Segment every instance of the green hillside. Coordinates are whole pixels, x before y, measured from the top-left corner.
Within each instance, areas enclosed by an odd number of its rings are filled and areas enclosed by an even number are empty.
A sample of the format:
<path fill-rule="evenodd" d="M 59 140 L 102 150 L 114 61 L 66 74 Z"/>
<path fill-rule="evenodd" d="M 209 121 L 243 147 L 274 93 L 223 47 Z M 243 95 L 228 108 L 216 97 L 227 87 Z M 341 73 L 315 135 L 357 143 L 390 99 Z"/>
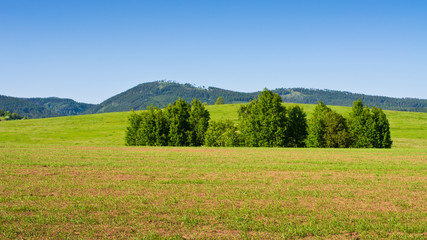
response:
<path fill-rule="evenodd" d="M 81 114 L 91 107 L 95 106 L 94 104 L 90 104 L 77 102 L 71 99 L 60 98 L 54 97 L 50 97 L 48 98 L 28 98 L 27 100 L 40 106 L 42 106 L 49 110 L 58 114 L 61 116 L 66 116 L 79 115 Z"/>
<path fill-rule="evenodd" d="M 115 112 L 128 111 L 132 109 L 137 110 L 143 110 L 152 105 L 159 107 L 163 107 L 173 102 L 180 97 L 189 102 L 195 98 L 199 99 L 201 102 L 205 102 L 209 104 L 214 104 L 218 97 L 221 95 L 226 103 L 242 102 L 247 102 L 253 99 L 257 96 L 257 93 L 242 93 L 210 87 L 207 89 L 195 87 L 189 84 L 183 84 L 159 81 L 141 84 L 124 92 L 110 98 L 100 104 L 89 109 L 86 113 L 96 113 Z"/>
<path fill-rule="evenodd" d="M 59 116 L 59 114 L 52 111 L 51 111 L 43 106 L 41 106 L 28 100 L 23 98 L 19 98 L 11 97 L 0 95 L 0 109 L 14 113 L 16 113 L 22 116 L 26 116 L 32 118 L 39 118 L 54 117 Z"/>
<path fill-rule="evenodd" d="M 20 98 L 4 96 L 0 95 L 0 109 L 8 111 L 32 118 L 44 118 L 60 116 L 64 116 L 77 115 L 81 114 L 89 108 L 95 105 L 92 104 L 79 103 L 71 99 L 58 98 L 54 97 L 46 98 Z"/>
<path fill-rule="evenodd" d="M 211 87 L 206 88 L 202 87 L 198 87 L 188 84 L 181 84 L 173 82 L 159 81 L 155 82 L 144 83 L 110 98 L 98 105 L 94 106 L 86 111 L 86 113 L 98 113 L 128 111 L 132 109 L 137 110 L 142 110 L 151 105 L 162 107 L 174 102 L 179 96 L 189 102 L 193 99 L 196 98 L 203 102 L 210 104 L 214 104 L 218 97 L 223 97 L 226 104 L 247 102 L 257 97 L 260 92 L 245 93 L 227 90 Z M 427 112 L 427 100 L 423 99 L 414 99 L 406 98 L 404 99 L 356 94 L 348 92 L 326 90 L 295 88 L 281 88 L 272 91 L 279 94 L 285 102 L 315 104 L 319 101 L 323 101 L 326 105 L 348 106 L 352 106 L 355 100 L 362 99 L 365 104 L 369 106 L 375 106 L 383 109 L 405 111 Z"/>
<path fill-rule="evenodd" d="M 72 116 L 43 119 L 34 119 L 22 121 L 4 122 L 0 122 L 0 142 L 5 143 L 43 144 L 66 145 L 107 146 L 124 146 L 124 131 L 127 125 L 127 118 L 130 112 L 119 112 L 117 113 L 109 113 L 90 115 Z M 393 148 L 425 148 L 427 145 L 427 113 L 404 112 L 394 111 L 385 111 L 390 122 L 392 139 L 394 140 Z M 240 104 L 227 104 L 225 105 L 211 105 L 207 107 L 211 114 L 211 119 L 226 119 L 237 120 L 237 110 Z M 347 116 L 352 108 L 348 107 L 331 106 L 331 108 Z M 314 105 L 304 104 L 300 104 L 309 115 L 314 108 Z"/>
<path fill-rule="evenodd" d="M 248 102 L 257 97 L 260 92 L 246 93 L 233 91 L 212 87 L 196 87 L 190 84 L 181 84 L 173 82 L 159 81 L 140 84 L 126 91 L 112 97 L 97 105 L 92 104 L 80 103 L 70 99 L 52 97 L 48 98 L 21 98 L 9 97 L 0 95 L 0 109 L 16 113 L 23 116 L 27 116 L 31 118 L 44 118 L 49 117 L 114 112 L 123 112 L 133 110 L 143 110 L 152 105 L 159 107 L 165 106 L 173 102 L 180 97 L 189 102 L 195 98 L 203 102 L 213 105 L 216 101 L 218 97 L 223 97 L 225 103 L 228 104 Z M 317 104 L 318 101 L 323 101 L 326 105 L 348 106 L 352 106 L 354 100 L 361 99 L 369 107 L 375 106 L 383 109 L 390 110 L 422 112 L 427 112 L 427 99 L 395 98 L 366 95 L 340 91 L 312 89 L 298 88 L 280 88 L 272 91 L 279 94 L 282 98 L 284 102 L 295 103 Z"/>

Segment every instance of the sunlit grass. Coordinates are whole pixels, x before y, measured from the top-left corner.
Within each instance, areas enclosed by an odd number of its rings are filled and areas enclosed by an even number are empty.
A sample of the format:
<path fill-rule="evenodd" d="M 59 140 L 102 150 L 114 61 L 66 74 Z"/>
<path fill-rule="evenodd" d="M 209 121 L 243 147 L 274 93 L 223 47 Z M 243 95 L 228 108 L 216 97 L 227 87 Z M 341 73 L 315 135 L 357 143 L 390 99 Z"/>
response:
<path fill-rule="evenodd" d="M 422 238 L 426 236 L 426 152 L 422 150 L 301 149 L 197 148 L 99 147 L 83 147 L 10 144 L 0 148 L 0 181 L 2 188 L 0 199 L 0 238 L 140 238 L 144 237 L 209 238 L 219 238 L 223 237 L 271 239 L 308 237 L 345 238 Z"/>

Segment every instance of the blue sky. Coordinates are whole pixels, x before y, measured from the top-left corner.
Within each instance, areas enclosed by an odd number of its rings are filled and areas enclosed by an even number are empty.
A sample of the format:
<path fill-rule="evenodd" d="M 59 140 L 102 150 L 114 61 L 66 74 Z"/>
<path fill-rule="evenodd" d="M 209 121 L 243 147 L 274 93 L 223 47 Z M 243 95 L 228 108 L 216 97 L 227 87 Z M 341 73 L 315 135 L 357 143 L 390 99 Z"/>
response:
<path fill-rule="evenodd" d="M 217 0 L 134 1 L 42 0 L 0 0 L 0 94 L 21 97 L 43 97 L 54 96 L 71 98 L 82 102 L 97 103 L 141 83 L 164 79 L 201 86 L 211 86 L 247 92 L 284 87 L 301 87 L 340 90 L 383 96 L 427 98 L 427 1 L 412 1 L 339 0 L 247 1 Z"/>

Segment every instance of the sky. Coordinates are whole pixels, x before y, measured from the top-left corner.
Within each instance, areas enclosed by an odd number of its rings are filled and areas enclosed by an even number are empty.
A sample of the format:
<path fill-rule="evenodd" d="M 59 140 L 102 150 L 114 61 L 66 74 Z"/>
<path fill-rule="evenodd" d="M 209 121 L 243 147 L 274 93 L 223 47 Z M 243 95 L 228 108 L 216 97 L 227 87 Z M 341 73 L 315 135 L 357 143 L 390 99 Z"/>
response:
<path fill-rule="evenodd" d="M 229 0 L 155 0 L 150 1 L 112 0 L 38 0 L 0 0 L 0 95 L 20 97 L 54 97 L 70 98 L 80 102 L 99 103 L 110 97 L 142 83 L 165 79 L 200 86 L 212 86 L 236 91 L 251 92 L 267 89 L 299 87 L 338 90 L 375 95 L 398 97 L 427 98 L 427 0 L 334 0 L 280 0 L 237 1 Z"/>

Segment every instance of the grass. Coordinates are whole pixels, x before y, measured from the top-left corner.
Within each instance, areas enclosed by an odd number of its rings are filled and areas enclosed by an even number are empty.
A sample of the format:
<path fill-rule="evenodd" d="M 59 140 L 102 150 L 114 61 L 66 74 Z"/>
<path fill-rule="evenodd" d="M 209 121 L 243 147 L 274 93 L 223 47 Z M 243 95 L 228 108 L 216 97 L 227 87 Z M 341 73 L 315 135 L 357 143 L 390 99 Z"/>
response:
<path fill-rule="evenodd" d="M 218 148 L 123 147 L 124 130 L 128 113 L 115 113 L 19 121 L 0 122 L 0 239 L 97 239 L 101 238 L 130 239 L 290 239 L 298 238 L 321 239 L 427 239 L 427 174 L 426 113 L 395 112 L 387 111 L 396 148 L 388 149 L 315 149 Z M 238 105 L 208 106 L 213 119 L 225 118 L 235 120 Z M 348 114 L 349 108 L 331 107 L 344 114 Z M 314 105 L 303 105 L 306 110 L 311 111 Z"/>

